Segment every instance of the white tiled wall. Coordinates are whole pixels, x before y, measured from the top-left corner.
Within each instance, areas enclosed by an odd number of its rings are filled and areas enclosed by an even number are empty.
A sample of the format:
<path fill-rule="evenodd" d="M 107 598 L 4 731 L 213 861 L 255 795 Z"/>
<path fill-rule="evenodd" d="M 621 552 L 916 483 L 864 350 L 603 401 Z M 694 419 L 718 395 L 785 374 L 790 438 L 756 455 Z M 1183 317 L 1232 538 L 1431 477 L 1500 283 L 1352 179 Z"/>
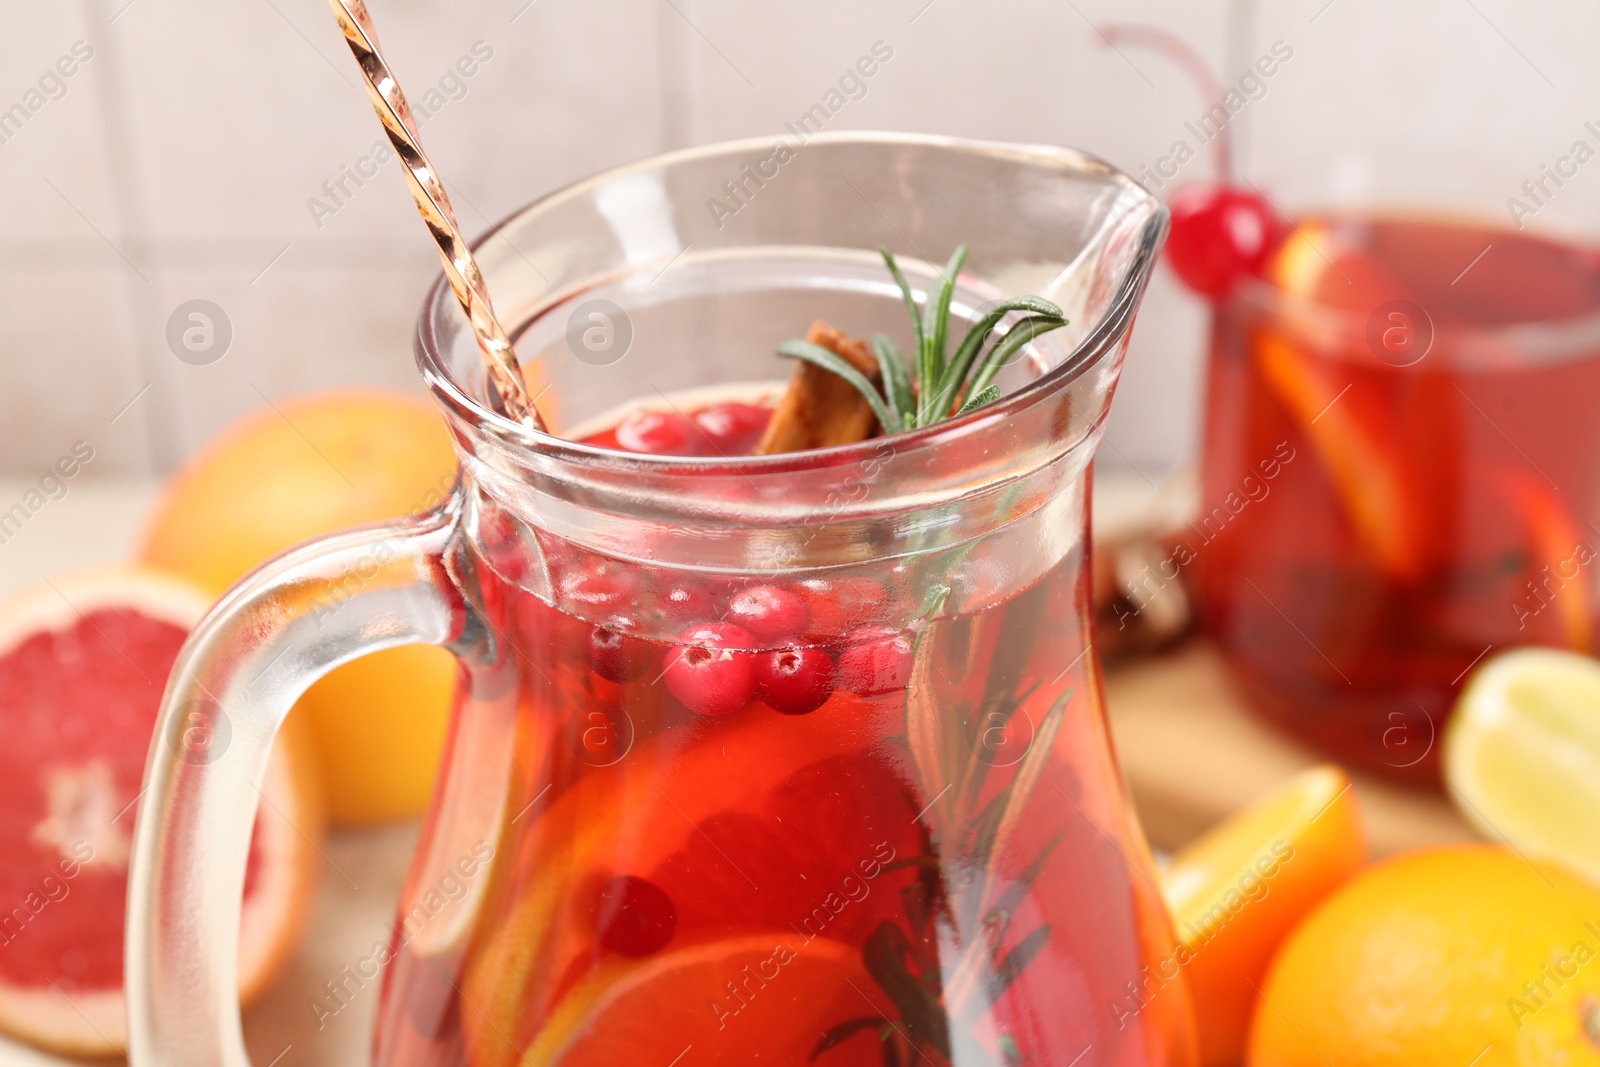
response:
<path fill-rule="evenodd" d="M 1203 106 L 1193 87 L 1161 56 L 1107 47 L 1093 26 L 1111 19 L 1160 25 L 1195 43 L 1230 79 L 1278 39 L 1295 50 L 1238 120 L 1244 169 L 1292 210 L 1335 197 L 1431 200 L 1505 219 L 1505 198 L 1571 145 L 1600 114 L 1600 72 L 1587 53 L 1600 30 L 1600 9 L 1566 0 L 1526 8 L 1510 0 L 1015 0 L 369 0 L 386 45 L 414 100 L 445 78 L 442 106 L 423 125 L 428 148 L 450 179 L 463 225 L 475 231 L 541 193 L 596 169 L 683 144 L 774 132 L 820 99 L 847 66 L 881 40 L 895 53 L 831 128 L 891 128 L 1072 144 L 1134 171 L 1165 153 Z M 0 469 L 23 475 L 41 469 L 82 437 L 94 443 L 99 471 L 162 472 L 240 413 L 297 392 L 353 383 L 416 389 L 409 344 L 415 308 L 437 266 L 392 163 L 335 205 L 322 189 L 371 150 L 379 132 L 323 0 L 34 0 L 0 13 L 0 110 L 23 102 L 44 71 L 82 40 L 95 52 L 0 148 L 0 273 Z M 1139 325 L 1104 458 L 1155 473 L 1193 452 L 1203 310 L 1160 274 Z M 181 302 L 201 298 L 222 306 L 234 327 L 229 353 L 206 367 L 179 362 L 165 343 L 167 317 Z M 1542 209 L 1536 222 L 1594 230 L 1600 161 Z M 1251 6 L 1260 9 L 1254 33 L 1229 35 Z M 1178 179 L 1207 177 L 1212 162 L 1202 154 Z M 464 56 L 472 77 L 449 80 Z M 312 197 L 338 209 L 313 213 Z"/>

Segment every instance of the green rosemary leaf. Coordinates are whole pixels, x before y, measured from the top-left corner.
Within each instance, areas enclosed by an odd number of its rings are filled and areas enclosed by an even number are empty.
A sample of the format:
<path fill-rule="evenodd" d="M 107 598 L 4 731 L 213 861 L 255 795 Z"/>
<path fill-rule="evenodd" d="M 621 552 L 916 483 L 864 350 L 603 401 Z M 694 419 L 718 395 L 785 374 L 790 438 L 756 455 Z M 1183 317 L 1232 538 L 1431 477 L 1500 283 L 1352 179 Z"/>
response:
<path fill-rule="evenodd" d="M 1049 757 L 1057 733 L 1061 725 L 1072 690 L 1066 690 L 1041 721 L 1027 752 L 1019 763 L 1016 772 L 1007 787 L 1008 798 L 993 840 L 980 858 L 980 868 L 992 871 L 997 857 L 1003 850 Z"/>
<path fill-rule="evenodd" d="M 989 385 L 979 392 L 967 398 L 956 412 L 957 416 L 965 414 L 998 400 L 1001 394 L 999 388 L 993 385 Z"/>
<path fill-rule="evenodd" d="M 884 1067 L 902 1067 L 898 1041 L 898 1032 L 892 1024 L 886 1024 L 884 1030 L 880 1030 L 881 1054 L 881 1062 Z"/>
<path fill-rule="evenodd" d="M 1051 927 L 1047 924 L 1036 929 L 1026 936 L 1003 957 L 996 961 L 988 991 L 991 1003 L 999 998 L 1038 954 L 1048 942 Z"/>
<path fill-rule="evenodd" d="M 904 361 L 892 339 L 881 333 L 874 333 L 869 339 L 869 343 L 878 360 L 884 383 L 884 392 L 889 405 L 900 419 L 900 424 L 894 429 L 904 429 L 909 427 L 914 414 L 915 399 Z M 889 427 L 885 427 L 886 432 L 892 432 Z"/>
<path fill-rule="evenodd" d="M 1053 303 L 1035 296 L 1025 296 L 1005 301 L 992 308 L 969 329 L 940 378 L 931 410 L 940 413 L 948 412 L 970 371 L 972 365 L 989 334 L 1005 316 L 1013 312 L 1024 311 L 1064 318 L 1063 310 Z"/>
<path fill-rule="evenodd" d="M 1008 884 L 982 918 L 983 929 L 991 931 L 993 938 L 997 941 L 1005 936 L 1013 911 L 1020 903 L 1039 876 L 1050 855 L 1063 838 L 1060 833 L 1052 837 L 1039 851 L 1020 875 Z"/>
<path fill-rule="evenodd" d="M 933 912 L 933 902 L 930 898 L 927 886 L 920 880 L 902 888 L 902 905 L 913 937 L 925 938 Z"/>
<path fill-rule="evenodd" d="M 936 697 L 937 688 L 934 682 L 934 618 L 942 608 L 950 592 L 948 587 L 940 585 L 931 589 L 922 614 L 923 623 L 913 639 L 911 672 L 905 692 L 905 719 L 907 740 L 920 783 L 926 793 L 919 801 L 933 811 L 935 825 L 948 828 L 947 805 L 944 801 L 956 770 L 946 763 L 942 741 L 944 734 L 944 715 Z"/>
<path fill-rule="evenodd" d="M 919 311 L 912 291 L 893 255 L 886 246 L 880 246 L 879 251 L 900 290 L 913 327 L 915 348 L 919 354 L 924 346 L 923 331 Z"/>
<path fill-rule="evenodd" d="M 826 348 L 804 341 L 790 340 L 779 345 L 776 351 L 781 357 L 798 359 L 814 364 L 839 376 L 851 384 L 868 402 L 881 424 L 886 430 L 897 425 L 896 417 L 886 404 L 882 395 L 867 378 L 848 362 Z"/>
<path fill-rule="evenodd" d="M 918 379 L 923 386 L 921 399 L 926 408 L 922 415 L 931 414 L 935 420 L 941 416 L 931 405 L 937 389 L 936 383 L 942 378 L 945 367 L 949 314 L 956 279 L 968 254 L 968 246 L 960 245 L 953 252 L 936 287 L 931 289 L 923 310 L 924 321 L 923 332 L 927 355 L 926 372 Z M 925 425 L 930 419 L 919 416 L 919 425 Z"/>
<path fill-rule="evenodd" d="M 914 1039 L 930 1046 L 948 1060 L 950 1048 L 949 1024 L 945 1010 L 938 998 L 906 966 L 914 951 L 905 933 L 892 922 L 884 921 L 869 935 L 863 945 L 863 962 L 867 970 L 899 1012 L 901 1022 Z"/>
<path fill-rule="evenodd" d="M 987 736 L 993 731 L 1004 731 L 1019 708 L 1027 701 L 1043 682 L 1042 678 L 1036 679 L 1015 696 L 997 694 L 986 700 L 979 710 L 975 729 L 971 734 L 964 767 L 956 792 L 963 807 L 976 801 L 982 794 L 992 760 L 992 751 L 986 742 Z"/>
<path fill-rule="evenodd" d="M 878 877 L 901 869 L 930 867 L 936 869 L 940 868 L 940 862 L 937 857 L 931 854 L 923 854 L 897 859 L 879 868 Z"/>
<path fill-rule="evenodd" d="M 1019 903 L 1037 879 L 1049 857 L 1063 838 L 1063 834 L 1056 834 L 1044 845 L 1019 875 L 996 900 L 986 921 L 991 917 L 1007 913 Z"/>
<path fill-rule="evenodd" d="M 997 342 L 984 358 L 969 388 L 969 395 L 975 394 L 987 388 L 999 372 L 1022 347 L 1037 337 L 1066 325 L 1066 320 L 1055 316 L 1038 315 L 1026 318 L 1013 325 L 1004 338 Z"/>
<path fill-rule="evenodd" d="M 975 813 L 971 819 L 972 837 L 969 847 L 968 862 L 981 868 L 980 858 L 990 854 L 1010 792 L 1015 783 L 1014 777 Z M 969 926 L 976 921 L 976 915 L 964 917 Z"/>
<path fill-rule="evenodd" d="M 857 1033 L 881 1027 L 888 1021 L 881 1016 L 864 1016 L 848 1020 L 829 1029 L 822 1034 L 821 1039 L 810 1055 L 809 1061 L 815 1061 L 821 1054 L 843 1042 Z"/>

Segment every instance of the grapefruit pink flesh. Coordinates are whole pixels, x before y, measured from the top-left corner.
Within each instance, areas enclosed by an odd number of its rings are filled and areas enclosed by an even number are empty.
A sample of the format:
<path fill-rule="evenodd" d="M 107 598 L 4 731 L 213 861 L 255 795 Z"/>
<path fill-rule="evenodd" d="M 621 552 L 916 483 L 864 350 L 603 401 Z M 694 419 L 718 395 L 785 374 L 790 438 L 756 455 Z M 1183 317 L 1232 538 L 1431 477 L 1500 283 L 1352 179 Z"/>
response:
<path fill-rule="evenodd" d="M 6 740 L 0 755 L 0 1028 L 47 1048 L 99 1055 L 119 1050 L 125 1039 L 122 991 L 124 917 L 132 836 L 145 761 L 167 677 L 190 628 L 207 606 L 207 597 L 187 585 L 130 568 L 59 579 L 0 608 L 0 725 Z M 240 985 L 259 990 L 285 956 L 301 918 L 313 871 L 295 830 L 264 805 L 251 843 L 246 878 Z M 317 833 L 316 805 L 295 794 L 297 771 L 276 759 L 263 791 L 308 833 Z"/>
<path fill-rule="evenodd" d="M 6 723 L 7 742 L 0 755 L 0 838 L 10 859 L 0 870 L 0 898 L 8 906 L 0 938 L 0 981 L 12 986 L 54 982 L 69 988 L 102 990 L 121 987 L 123 906 L 133 816 L 120 810 L 139 792 L 145 742 L 149 737 L 166 672 L 187 635 L 184 628 L 125 609 L 95 610 L 62 631 L 35 633 L 0 661 L 0 720 Z M 18 904 L 30 917 L 17 915 Z"/>

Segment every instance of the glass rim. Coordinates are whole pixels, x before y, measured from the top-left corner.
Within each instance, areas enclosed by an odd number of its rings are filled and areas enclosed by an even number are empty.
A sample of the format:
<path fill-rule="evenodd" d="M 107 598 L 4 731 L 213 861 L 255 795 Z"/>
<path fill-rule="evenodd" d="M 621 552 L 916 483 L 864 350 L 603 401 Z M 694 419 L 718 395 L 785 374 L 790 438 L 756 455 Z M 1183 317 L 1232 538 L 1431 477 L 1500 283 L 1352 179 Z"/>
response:
<path fill-rule="evenodd" d="M 1478 325 L 1433 323 L 1434 337 L 1431 350 L 1439 350 L 1442 342 L 1447 342 L 1447 358 L 1467 363 L 1482 355 L 1498 364 L 1504 362 L 1504 354 L 1513 351 L 1534 362 L 1552 362 L 1594 353 L 1600 346 L 1600 308 L 1588 313 L 1567 317 Z M 1315 339 L 1318 350 L 1353 345 L 1364 350 L 1370 313 L 1332 306 L 1258 276 L 1246 275 L 1220 303 L 1220 308 L 1241 310 L 1284 324 L 1297 336 Z"/>
<path fill-rule="evenodd" d="M 572 440 L 523 426 L 481 402 L 449 372 L 440 336 L 438 314 L 461 315 L 442 270 L 429 285 L 418 318 L 414 344 L 416 363 L 433 398 L 472 431 L 494 438 L 499 444 L 550 461 L 615 472 L 772 474 L 852 463 L 888 442 L 902 451 L 918 450 L 967 435 L 1030 408 L 1101 363 L 1127 335 L 1167 227 L 1168 211 L 1159 199 L 1124 172 L 1093 155 L 1065 147 L 903 132 L 841 131 L 815 134 L 805 144 L 882 144 L 958 149 L 1052 165 L 1066 175 L 1094 175 L 1117 185 L 1146 209 L 1134 249 L 1103 314 L 1072 349 L 1047 371 L 981 409 L 927 426 L 827 448 L 761 455 L 697 457 L 631 453 Z M 601 185 L 635 173 L 770 147 L 772 136 L 719 141 L 651 156 L 597 172 L 548 192 L 501 218 L 470 243 L 475 251 L 482 248 L 513 223 L 541 210 L 550 210 Z M 558 291 L 527 317 L 530 322 L 571 295 Z M 506 324 L 513 337 L 520 336 L 524 323 Z"/>

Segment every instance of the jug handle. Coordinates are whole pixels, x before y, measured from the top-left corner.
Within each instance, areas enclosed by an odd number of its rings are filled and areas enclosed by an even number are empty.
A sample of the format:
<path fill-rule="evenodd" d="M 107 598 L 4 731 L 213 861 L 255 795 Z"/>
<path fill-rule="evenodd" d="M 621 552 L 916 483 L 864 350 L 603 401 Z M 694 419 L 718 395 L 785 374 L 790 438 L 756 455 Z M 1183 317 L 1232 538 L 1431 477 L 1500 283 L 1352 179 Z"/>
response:
<path fill-rule="evenodd" d="M 298 696 L 324 673 L 367 653 L 407 644 L 432 643 L 459 649 L 465 633 L 478 629 L 459 587 L 452 553 L 461 516 L 459 489 L 439 509 L 399 522 L 343 532 L 288 551 L 251 573 L 226 593 L 189 636 L 169 677 L 139 799 L 130 866 L 125 959 L 130 1064 L 134 1067 L 249 1067 L 237 995 L 238 944 L 247 852 L 270 750 L 277 730 Z"/>

